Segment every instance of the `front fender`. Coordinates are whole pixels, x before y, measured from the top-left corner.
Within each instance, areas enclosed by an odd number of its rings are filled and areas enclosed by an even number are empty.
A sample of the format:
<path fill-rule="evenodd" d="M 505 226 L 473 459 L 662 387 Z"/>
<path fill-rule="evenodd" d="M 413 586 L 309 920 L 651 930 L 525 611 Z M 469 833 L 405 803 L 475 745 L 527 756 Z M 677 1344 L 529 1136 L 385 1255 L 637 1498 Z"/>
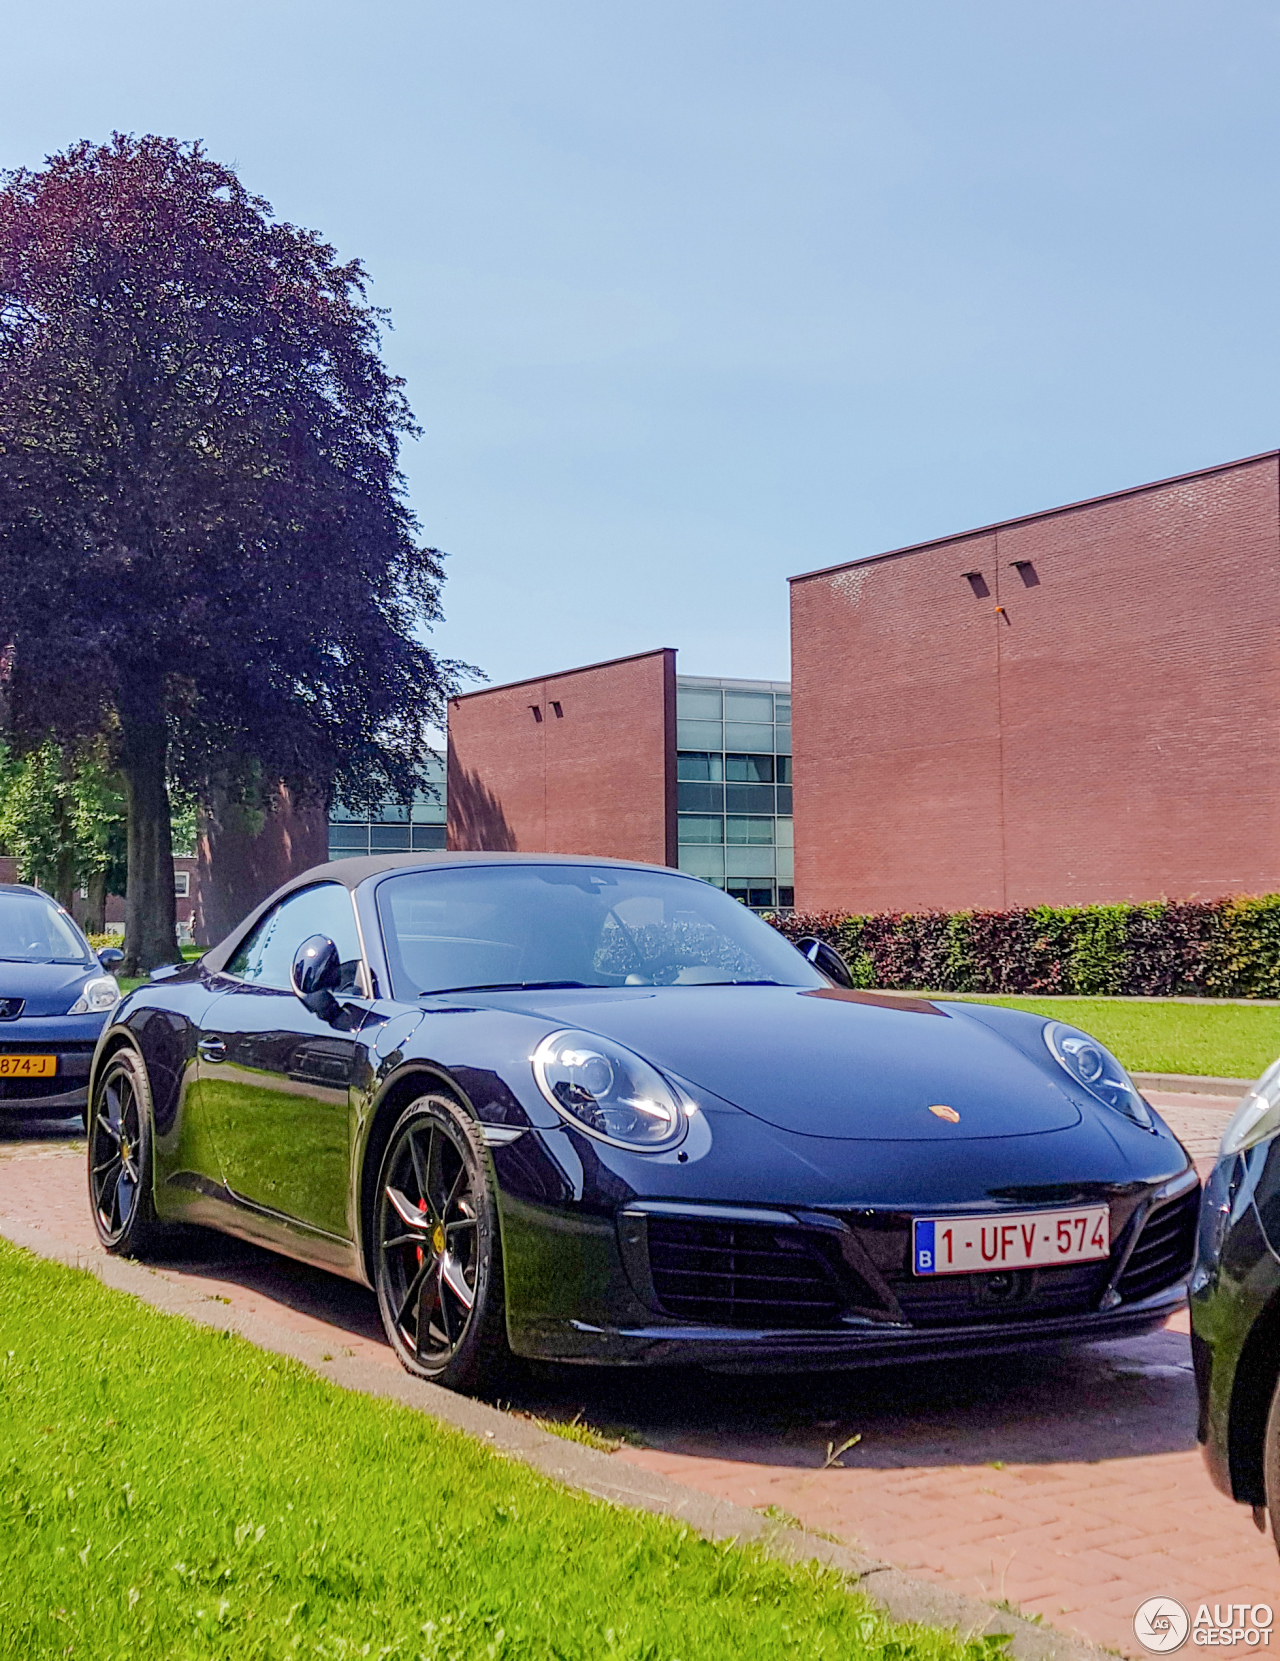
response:
<path fill-rule="evenodd" d="M 351 1198 L 365 1279 L 373 1284 L 372 1231 L 377 1173 L 395 1118 L 424 1089 L 443 1089 L 483 1126 L 520 1132 L 537 1123 L 559 1122 L 546 1104 L 541 1115 L 528 1058 L 537 1040 L 530 1037 L 531 1026 L 545 1027 L 547 1023 L 501 1010 L 456 1008 L 411 1010 L 400 1006 L 381 1021 L 367 1044 L 368 1075 L 353 1091 Z M 474 1056 L 499 1056 L 499 1068 L 479 1068 L 470 1063 Z M 521 1073 L 528 1073 L 527 1089 L 521 1089 Z"/>

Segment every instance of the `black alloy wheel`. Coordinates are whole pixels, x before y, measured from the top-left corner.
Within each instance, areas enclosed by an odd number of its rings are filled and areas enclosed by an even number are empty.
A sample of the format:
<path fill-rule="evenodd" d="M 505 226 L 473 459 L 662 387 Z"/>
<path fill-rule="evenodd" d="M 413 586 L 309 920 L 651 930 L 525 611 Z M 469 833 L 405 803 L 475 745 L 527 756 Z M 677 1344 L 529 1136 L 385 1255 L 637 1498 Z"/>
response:
<path fill-rule="evenodd" d="M 152 1105 L 148 1078 L 141 1058 L 131 1049 L 121 1049 L 108 1059 L 97 1080 L 89 1107 L 88 1146 L 88 1173 L 92 1215 L 98 1235 L 108 1252 L 141 1256 L 154 1249 L 165 1232 L 155 1215 L 152 1190 Z"/>
<path fill-rule="evenodd" d="M 434 1095 L 415 1100 L 396 1123 L 383 1158 L 376 1198 L 376 1287 L 384 1328 L 402 1364 L 412 1373 L 452 1388 L 477 1391 L 499 1382 L 508 1361 L 496 1199 L 490 1169 L 478 1127 L 450 1098 Z"/>

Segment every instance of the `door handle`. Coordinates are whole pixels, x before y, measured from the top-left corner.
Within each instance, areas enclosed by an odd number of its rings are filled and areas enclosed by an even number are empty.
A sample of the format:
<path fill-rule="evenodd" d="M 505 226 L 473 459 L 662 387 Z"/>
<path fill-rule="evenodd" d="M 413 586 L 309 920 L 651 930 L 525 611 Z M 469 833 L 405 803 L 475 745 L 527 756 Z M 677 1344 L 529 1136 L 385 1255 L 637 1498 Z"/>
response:
<path fill-rule="evenodd" d="M 198 1041 L 197 1048 L 200 1059 L 210 1063 L 220 1063 L 226 1059 L 227 1047 L 224 1041 L 217 1037 L 203 1037 Z"/>

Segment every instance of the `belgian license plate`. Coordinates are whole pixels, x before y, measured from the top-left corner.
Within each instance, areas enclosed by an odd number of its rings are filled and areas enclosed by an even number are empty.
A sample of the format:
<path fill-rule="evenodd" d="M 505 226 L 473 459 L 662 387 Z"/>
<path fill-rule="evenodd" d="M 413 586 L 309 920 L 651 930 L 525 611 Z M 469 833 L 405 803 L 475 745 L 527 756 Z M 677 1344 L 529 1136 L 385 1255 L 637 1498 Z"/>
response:
<path fill-rule="evenodd" d="M 0 1054 L 0 1078 L 25 1077 L 46 1077 L 55 1075 L 57 1068 L 57 1056 L 53 1055 L 26 1054 L 26 1055 Z"/>
<path fill-rule="evenodd" d="M 1108 1207 L 1098 1206 L 1048 1212 L 913 1219 L 913 1270 L 916 1275 L 976 1273 L 1105 1259 L 1110 1251 Z"/>

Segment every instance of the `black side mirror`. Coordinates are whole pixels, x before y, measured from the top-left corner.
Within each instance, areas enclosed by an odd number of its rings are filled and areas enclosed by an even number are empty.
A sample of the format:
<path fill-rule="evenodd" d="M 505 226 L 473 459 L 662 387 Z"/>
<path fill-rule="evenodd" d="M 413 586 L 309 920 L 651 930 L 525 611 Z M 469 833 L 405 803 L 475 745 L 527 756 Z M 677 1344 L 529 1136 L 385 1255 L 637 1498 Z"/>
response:
<path fill-rule="evenodd" d="M 291 967 L 291 981 L 294 991 L 308 1009 L 325 1020 L 331 1020 L 338 1008 L 334 994 L 341 983 L 341 962 L 336 944 L 327 937 L 317 934 L 306 939 L 297 949 Z"/>
<path fill-rule="evenodd" d="M 838 986 L 853 990 L 854 984 L 852 974 L 840 953 L 826 942 L 814 937 L 805 937 L 794 943 L 796 947 L 809 962 Z"/>
<path fill-rule="evenodd" d="M 114 971 L 119 964 L 124 961 L 124 953 L 120 949 L 108 947 L 97 953 L 98 960 L 102 967 L 109 972 Z"/>

